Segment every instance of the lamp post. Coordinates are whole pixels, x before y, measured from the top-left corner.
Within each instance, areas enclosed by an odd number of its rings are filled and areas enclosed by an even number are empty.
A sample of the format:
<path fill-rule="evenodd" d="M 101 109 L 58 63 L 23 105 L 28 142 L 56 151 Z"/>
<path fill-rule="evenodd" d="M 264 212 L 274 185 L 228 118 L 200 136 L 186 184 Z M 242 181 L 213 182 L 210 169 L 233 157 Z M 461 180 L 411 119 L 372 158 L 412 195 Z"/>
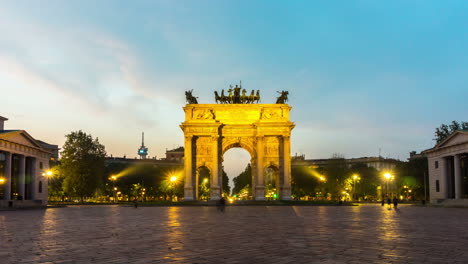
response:
<path fill-rule="evenodd" d="M 113 184 L 112 183 L 114 198 L 114 203 L 118 202 L 117 201 L 117 193 L 116 195 L 117 188 L 115 186 L 115 182 L 117 179 L 118 178 L 114 175 L 112 175 L 109 179 L 111 180 Z"/>
<path fill-rule="evenodd" d="M 326 178 L 323 176 L 319 176 L 320 186 L 320 193 L 321 191 L 322 201 L 323 199 L 323 191 L 324 193 L 323 188 L 323 183 L 327 182 L 326 181 Z"/>
<path fill-rule="evenodd" d="M 388 172 L 384 174 L 384 176 L 386 180 L 386 196 L 389 197 L 388 190 L 388 183 L 389 181 L 393 176 L 389 173 Z"/>
<path fill-rule="evenodd" d="M 48 200 L 51 200 L 50 190 L 49 185 L 50 187 L 50 179 L 53 175 L 53 172 L 50 170 L 48 170 L 44 172 L 43 171 L 42 176 L 43 176 L 47 178 L 47 186 L 48 190 L 47 188 L 48 194 Z"/>
<path fill-rule="evenodd" d="M 170 179 L 171 185 L 171 201 L 173 201 L 173 197 L 175 185 L 176 180 L 177 182 L 177 178 L 176 176 L 172 176 Z"/>
<path fill-rule="evenodd" d="M 6 183 L 6 179 L 2 177 L 0 177 L 0 199 L 3 199 L 4 197 L 4 186 L 3 188 L 5 181 Z"/>
<path fill-rule="evenodd" d="M 353 200 L 357 200 L 356 197 L 356 181 L 360 179 L 360 177 L 356 174 L 355 174 L 352 176 L 353 180 Z"/>

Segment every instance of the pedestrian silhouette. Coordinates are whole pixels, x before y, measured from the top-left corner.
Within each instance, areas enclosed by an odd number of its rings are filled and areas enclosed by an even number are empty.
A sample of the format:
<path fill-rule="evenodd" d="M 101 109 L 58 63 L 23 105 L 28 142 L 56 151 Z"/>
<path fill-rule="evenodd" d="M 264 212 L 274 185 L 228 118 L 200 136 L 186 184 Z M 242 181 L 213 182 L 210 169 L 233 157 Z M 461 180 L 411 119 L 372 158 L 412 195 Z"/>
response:
<path fill-rule="evenodd" d="M 138 200 L 136 197 L 133 201 L 135 209 L 136 208 L 138 208 Z"/>
<path fill-rule="evenodd" d="M 398 204 L 398 199 L 395 197 L 394 196 L 393 202 L 394 208 L 397 208 Z"/>
<path fill-rule="evenodd" d="M 225 208 L 225 204 L 226 202 L 224 198 L 225 197 L 221 197 L 219 201 L 218 202 L 218 210 L 224 213 Z"/>
<path fill-rule="evenodd" d="M 387 199 L 387 203 L 389 210 L 391 207 L 391 205 L 392 201 L 390 197 Z"/>

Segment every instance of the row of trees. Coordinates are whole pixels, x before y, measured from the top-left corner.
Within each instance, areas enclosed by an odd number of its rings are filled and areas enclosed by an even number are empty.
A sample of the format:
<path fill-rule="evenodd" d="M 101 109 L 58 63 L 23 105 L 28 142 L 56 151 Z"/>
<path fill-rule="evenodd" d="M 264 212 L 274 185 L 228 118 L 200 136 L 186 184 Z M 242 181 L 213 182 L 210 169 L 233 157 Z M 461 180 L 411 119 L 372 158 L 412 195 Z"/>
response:
<path fill-rule="evenodd" d="M 142 199 L 167 199 L 170 197 L 179 197 L 183 196 L 183 185 L 182 168 L 179 166 L 172 166 L 162 168 L 151 164 L 133 165 L 118 163 L 110 163 L 106 164 L 106 154 L 105 147 L 96 139 L 82 131 L 77 131 L 66 135 L 66 141 L 61 152 L 61 159 L 59 165 L 53 168 L 53 176 L 50 180 L 49 187 L 49 196 L 62 200 L 67 198 L 73 200 L 77 199 L 83 203 L 87 197 L 95 199 L 100 197 L 104 199 L 117 196 L 129 199 L 136 197 Z"/>
<path fill-rule="evenodd" d="M 346 164 L 345 159 L 335 156 L 330 161 L 326 167 L 319 168 L 315 168 L 307 166 L 296 166 L 292 168 L 292 193 L 296 198 L 305 197 L 310 197 L 314 199 L 329 199 L 336 200 L 340 199 L 365 200 L 380 200 L 382 196 L 387 194 L 398 197 L 401 195 L 406 198 L 417 199 L 424 199 L 425 177 L 427 177 L 427 159 L 416 159 L 405 162 L 398 162 L 395 167 L 391 172 L 391 178 L 387 180 L 384 176 L 386 172 L 378 170 L 365 164 L 355 164 L 350 167 Z M 409 190 L 411 195 L 406 194 Z"/>

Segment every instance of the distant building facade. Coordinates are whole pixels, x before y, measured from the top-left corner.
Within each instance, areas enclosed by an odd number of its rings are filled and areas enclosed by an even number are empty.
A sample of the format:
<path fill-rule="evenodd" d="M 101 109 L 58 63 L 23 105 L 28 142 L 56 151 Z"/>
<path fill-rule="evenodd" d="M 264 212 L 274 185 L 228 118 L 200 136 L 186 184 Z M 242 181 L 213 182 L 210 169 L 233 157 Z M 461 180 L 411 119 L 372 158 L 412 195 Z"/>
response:
<path fill-rule="evenodd" d="M 468 203 L 468 130 L 459 130 L 454 132 L 446 139 L 430 149 L 423 151 L 423 153 L 428 158 L 429 172 L 429 190 L 432 203 L 440 202 L 451 203 Z"/>
<path fill-rule="evenodd" d="M 166 150 L 166 160 L 173 161 L 183 162 L 184 154 L 184 147 L 178 147 L 178 148 L 171 150 Z"/>
<path fill-rule="evenodd" d="M 369 167 L 375 168 L 379 171 L 392 171 L 396 166 L 401 161 L 394 159 L 379 157 L 361 157 L 358 158 L 343 159 L 347 166 L 347 167 L 351 167 L 356 164 L 365 164 Z M 308 166 L 323 167 L 327 167 L 330 162 L 334 160 L 333 158 L 327 159 L 305 159 L 305 155 L 297 156 L 297 155 L 292 158 L 292 166 Z"/>
<path fill-rule="evenodd" d="M 42 206 L 47 205 L 48 197 L 48 182 L 46 173 L 50 166 L 50 162 L 58 159 L 58 146 L 49 144 L 35 139 L 24 130 L 4 130 L 4 124 L 8 119 L 0 116 L 0 207 L 23 207 Z"/>

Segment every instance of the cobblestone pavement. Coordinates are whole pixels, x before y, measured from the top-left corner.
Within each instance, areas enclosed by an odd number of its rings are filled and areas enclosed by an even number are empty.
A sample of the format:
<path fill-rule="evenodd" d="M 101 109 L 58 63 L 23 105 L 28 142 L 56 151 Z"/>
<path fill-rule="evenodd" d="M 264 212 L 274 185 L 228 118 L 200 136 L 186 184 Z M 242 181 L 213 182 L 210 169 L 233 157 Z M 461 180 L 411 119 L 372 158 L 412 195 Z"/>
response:
<path fill-rule="evenodd" d="M 225 213 L 221 213 L 214 207 L 142 207 L 138 208 L 115 206 L 74 206 L 41 210 L 0 211 L 0 263 L 275 263 L 468 263 L 468 209 L 401 206 L 397 210 L 375 205 L 355 206 L 237 206 L 227 207 Z"/>

